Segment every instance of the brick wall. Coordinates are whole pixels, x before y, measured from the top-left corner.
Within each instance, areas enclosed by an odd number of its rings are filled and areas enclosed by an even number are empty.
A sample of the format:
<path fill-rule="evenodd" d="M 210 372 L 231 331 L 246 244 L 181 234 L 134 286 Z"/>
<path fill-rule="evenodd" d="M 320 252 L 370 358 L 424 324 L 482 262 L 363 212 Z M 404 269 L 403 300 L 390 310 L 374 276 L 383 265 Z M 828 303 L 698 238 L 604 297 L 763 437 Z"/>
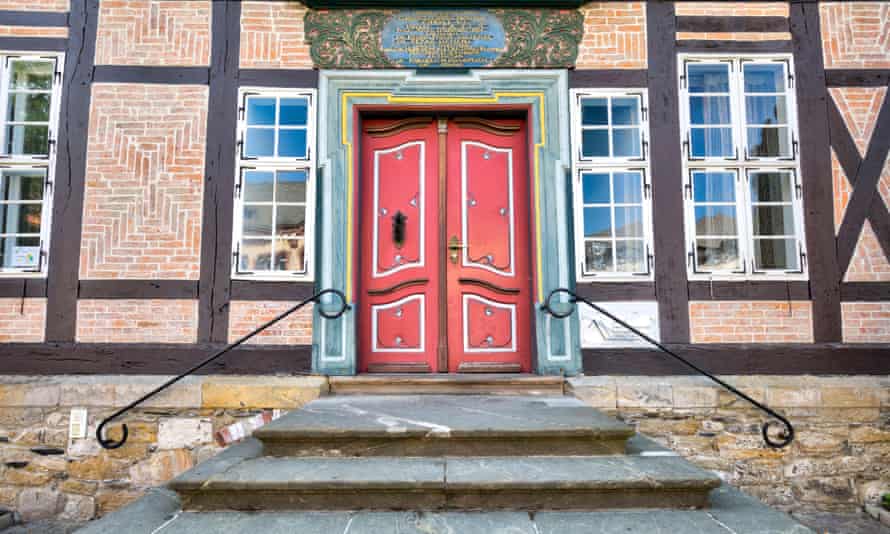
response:
<path fill-rule="evenodd" d="M 811 301 L 694 301 L 689 303 L 691 342 L 696 343 L 806 343 L 813 342 L 812 312 Z"/>
<path fill-rule="evenodd" d="M 111 299 L 109 300 L 79 300 L 77 307 L 77 325 L 76 338 L 77 342 L 98 343 L 194 343 L 197 339 L 197 318 L 198 302 L 193 300 L 127 299 Z"/>
<path fill-rule="evenodd" d="M 584 15 L 584 34 L 580 44 L 576 67 L 580 69 L 614 68 L 642 69 L 647 67 L 646 15 L 644 2 L 592 2 L 583 6 L 581 10 Z"/>
<path fill-rule="evenodd" d="M 890 343 L 890 302 L 844 302 L 842 306 L 843 328 L 843 341 L 849 343 Z"/>
<path fill-rule="evenodd" d="M 30 11 L 43 11 L 64 12 L 69 11 L 69 0 L 27 0 L 26 10 Z M 23 4 L 23 0 L 0 0 L 0 10 L 20 11 L 24 9 Z"/>
<path fill-rule="evenodd" d="M 19 342 L 43 342 L 46 319 L 46 298 L 0 298 L 0 343 Z"/>
<path fill-rule="evenodd" d="M 890 68 L 890 2 L 820 2 L 820 12 L 824 59 L 826 68 Z"/>
<path fill-rule="evenodd" d="M 677 40 L 712 40 L 735 41 L 784 41 L 791 40 L 791 34 L 788 32 L 677 32 Z"/>
<path fill-rule="evenodd" d="M 309 55 L 309 48 L 304 39 L 304 26 L 303 22 L 306 9 L 297 2 L 268 2 L 246 1 L 241 4 L 241 26 L 240 67 L 245 68 L 311 68 L 313 65 Z"/>
<path fill-rule="evenodd" d="M 211 37 L 211 0 L 116 0 L 112 2 L 104 1 L 100 3 L 95 64 L 139 65 L 209 65 Z"/>
<path fill-rule="evenodd" d="M 297 303 L 295 302 L 232 301 L 230 305 L 229 328 L 229 341 L 233 342 Z M 251 344 L 286 345 L 301 345 L 312 344 L 312 305 L 305 307 L 284 320 L 247 342 Z"/>
<path fill-rule="evenodd" d="M 173 86 L 130 84 L 95 84 L 93 89 L 88 146 L 86 185 L 80 269 L 81 278 L 180 279 L 197 279 L 199 275 L 201 220 L 208 91 L 206 86 Z"/>
<path fill-rule="evenodd" d="M 27 26 L 0 26 L 0 36 L 8 37 L 31 37 L 54 38 L 68 38 L 68 27 L 49 27 Z"/>
<path fill-rule="evenodd" d="M 732 2 L 728 1 L 710 2 L 681 1 L 676 3 L 675 13 L 679 16 L 702 16 L 706 15 L 717 16 L 768 16 L 789 17 L 789 7 L 788 2 Z"/>

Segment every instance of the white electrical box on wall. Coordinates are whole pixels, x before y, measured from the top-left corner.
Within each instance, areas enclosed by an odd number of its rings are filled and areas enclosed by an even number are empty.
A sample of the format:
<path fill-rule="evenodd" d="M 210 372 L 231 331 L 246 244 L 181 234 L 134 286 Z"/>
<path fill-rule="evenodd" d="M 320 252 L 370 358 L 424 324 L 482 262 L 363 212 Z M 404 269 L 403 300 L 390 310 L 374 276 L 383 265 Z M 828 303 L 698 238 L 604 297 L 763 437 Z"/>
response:
<path fill-rule="evenodd" d="M 70 413 L 69 424 L 69 439 L 81 439 L 86 437 L 87 429 L 87 410 L 83 408 L 72 408 Z"/>

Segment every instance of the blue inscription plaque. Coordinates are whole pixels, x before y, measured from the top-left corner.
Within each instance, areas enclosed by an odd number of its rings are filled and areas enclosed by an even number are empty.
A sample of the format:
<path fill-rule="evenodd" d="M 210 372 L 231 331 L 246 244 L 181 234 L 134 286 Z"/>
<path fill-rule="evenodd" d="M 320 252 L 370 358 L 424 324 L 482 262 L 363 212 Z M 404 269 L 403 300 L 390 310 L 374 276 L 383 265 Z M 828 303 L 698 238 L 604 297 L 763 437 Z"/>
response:
<path fill-rule="evenodd" d="M 487 11 L 463 10 L 414 10 L 394 13 L 383 27 L 381 41 L 383 52 L 390 61 L 399 67 L 416 68 L 471 68 L 489 66 L 505 51 L 505 31 L 499 19 Z"/>

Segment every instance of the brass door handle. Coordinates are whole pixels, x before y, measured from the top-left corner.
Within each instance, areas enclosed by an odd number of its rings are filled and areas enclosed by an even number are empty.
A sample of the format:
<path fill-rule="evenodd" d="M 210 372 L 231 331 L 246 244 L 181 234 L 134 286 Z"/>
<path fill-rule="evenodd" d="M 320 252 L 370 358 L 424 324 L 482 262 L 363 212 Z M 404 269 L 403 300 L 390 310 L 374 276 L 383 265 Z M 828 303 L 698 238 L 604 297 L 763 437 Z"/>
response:
<path fill-rule="evenodd" d="M 452 236 L 449 240 L 447 246 L 449 253 L 449 259 L 453 264 L 457 264 L 459 256 L 459 251 L 466 248 L 466 245 L 462 244 L 456 236 Z"/>

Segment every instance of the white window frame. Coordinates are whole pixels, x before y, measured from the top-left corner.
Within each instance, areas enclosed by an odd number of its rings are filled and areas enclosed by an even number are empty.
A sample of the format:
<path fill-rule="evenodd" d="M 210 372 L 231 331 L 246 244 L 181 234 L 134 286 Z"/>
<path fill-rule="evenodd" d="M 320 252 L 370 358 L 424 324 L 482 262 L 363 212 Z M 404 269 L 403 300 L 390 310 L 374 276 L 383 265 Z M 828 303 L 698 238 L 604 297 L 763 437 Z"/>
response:
<path fill-rule="evenodd" d="M 797 107 L 793 71 L 793 57 L 789 54 L 680 54 L 678 58 L 678 71 L 684 187 L 683 191 L 685 231 L 687 245 L 687 271 L 689 280 L 741 280 L 764 279 L 808 280 L 807 253 L 803 222 L 803 207 L 799 155 L 797 147 L 798 131 Z M 740 271 L 703 271 L 697 269 L 697 258 L 692 175 L 696 171 L 730 171 L 736 173 L 736 197 L 737 233 L 741 266 Z M 798 270 L 757 270 L 755 264 L 752 211 L 749 181 L 753 172 L 791 172 L 792 208 L 798 252 Z M 730 67 L 730 99 L 734 157 L 692 157 L 689 94 L 686 85 L 686 66 L 691 63 L 728 63 Z M 745 104 L 743 65 L 784 63 L 786 83 L 788 141 L 789 157 L 755 157 L 747 154 L 747 118 Z"/>
<path fill-rule="evenodd" d="M 654 279 L 654 253 L 652 229 L 652 179 L 650 170 L 649 155 L 648 90 L 641 88 L 591 88 L 570 90 L 571 105 L 572 175 L 573 215 L 576 265 L 576 279 L 580 282 L 603 281 L 625 282 L 630 281 L 650 281 Z M 643 227 L 643 239 L 646 269 L 646 273 L 612 272 L 586 272 L 586 257 L 583 214 L 584 210 L 582 175 L 591 172 L 641 172 Z M 583 157 L 581 114 L 581 102 L 583 98 L 609 98 L 609 112 L 611 116 L 611 97 L 639 97 L 640 110 L 641 158 Z M 612 151 L 611 132 L 609 136 L 610 152 Z M 609 206 L 614 208 L 614 202 L 610 202 Z M 609 132 L 612 130 L 610 118 Z"/>
<path fill-rule="evenodd" d="M 60 112 L 63 81 L 64 53 L 50 52 L 30 52 L 6 50 L 0 50 L 0 114 L 0 166 L 4 170 L 44 170 L 44 179 L 40 233 L 40 255 L 37 268 L 11 267 L 0 267 L 0 278 L 46 278 L 50 259 L 49 255 L 51 234 L 59 116 Z M 54 61 L 54 72 L 50 98 L 48 133 L 48 153 L 44 155 L 14 155 L 6 153 L 6 138 L 9 98 L 10 64 L 14 61 L 48 61 Z"/>
<path fill-rule="evenodd" d="M 232 251 L 232 278 L 245 280 L 294 281 L 312 281 L 314 272 L 316 184 L 315 145 L 316 135 L 317 90 L 309 88 L 240 87 L 238 97 L 238 119 L 236 151 L 236 157 Z M 242 237 L 243 211 L 242 181 L 244 172 L 252 170 L 265 171 L 280 171 L 303 170 L 307 173 L 305 208 L 304 259 L 303 271 L 266 271 L 246 272 L 240 270 L 240 244 Z M 244 157 L 244 145 L 246 138 L 247 100 L 252 97 L 296 98 L 307 98 L 308 102 L 306 134 L 307 146 L 305 157 Z M 278 125 L 276 129 L 276 148 Z"/>

